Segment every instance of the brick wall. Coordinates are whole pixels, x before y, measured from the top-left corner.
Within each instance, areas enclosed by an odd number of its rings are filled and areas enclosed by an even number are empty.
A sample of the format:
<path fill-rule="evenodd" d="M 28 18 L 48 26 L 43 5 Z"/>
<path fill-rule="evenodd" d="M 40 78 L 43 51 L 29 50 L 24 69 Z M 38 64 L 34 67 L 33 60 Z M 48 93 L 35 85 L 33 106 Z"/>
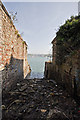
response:
<path fill-rule="evenodd" d="M 3 88 L 6 89 L 7 89 L 14 85 L 13 84 L 19 80 L 20 80 L 26 77 L 29 72 L 30 72 L 30 68 L 28 64 L 27 57 L 27 46 L 26 42 L 24 42 L 22 38 L 13 24 L 13 23 L 10 17 L 3 4 L 0 1 L 0 71 L 2 71 L 2 78 L 3 84 Z"/>

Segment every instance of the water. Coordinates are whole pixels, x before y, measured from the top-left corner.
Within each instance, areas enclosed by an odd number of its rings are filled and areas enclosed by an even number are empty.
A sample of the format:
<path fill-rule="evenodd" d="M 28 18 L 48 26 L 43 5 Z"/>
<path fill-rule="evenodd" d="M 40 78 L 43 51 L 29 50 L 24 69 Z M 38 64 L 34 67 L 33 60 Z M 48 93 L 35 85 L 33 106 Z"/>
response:
<path fill-rule="evenodd" d="M 49 57 L 39 56 L 34 56 L 36 55 L 32 56 L 28 55 L 28 61 L 30 65 L 31 69 L 31 73 L 29 77 L 28 75 L 28 79 L 39 78 L 43 78 L 44 76 L 45 62 L 45 61 L 49 61 Z"/>

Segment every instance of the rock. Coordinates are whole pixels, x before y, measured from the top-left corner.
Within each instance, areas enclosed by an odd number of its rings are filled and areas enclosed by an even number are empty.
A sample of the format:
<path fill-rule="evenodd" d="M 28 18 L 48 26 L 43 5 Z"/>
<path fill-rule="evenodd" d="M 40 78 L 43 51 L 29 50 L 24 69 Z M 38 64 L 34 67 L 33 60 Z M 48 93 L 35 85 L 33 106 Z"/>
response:
<path fill-rule="evenodd" d="M 20 86 L 19 82 L 18 84 L 17 82 L 17 86 Z"/>
<path fill-rule="evenodd" d="M 30 87 L 33 87 L 33 85 L 30 85 Z"/>
<path fill-rule="evenodd" d="M 46 97 L 49 98 L 51 96 L 49 95 Z"/>
<path fill-rule="evenodd" d="M 48 107 L 52 106 L 50 105 L 49 103 Z"/>
<path fill-rule="evenodd" d="M 62 95 L 62 93 L 59 93 L 59 95 Z"/>
<path fill-rule="evenodd" d="M 50 80 L 47 80 L 48 83 Z"/>
<path fill-rule="evenodd" d="M 47 93 L 48 92 L 44 92 L 45 96 Z"/>
<path fill-rule="evenodd" d="M 30 90 L 29 93 L 34 93 L 35 91 L 34 90 Z"/>
<path fill-rule="evenodd" d="M 1 109 L 3 110 L 7 108 L 6 107 L 5 105 L 1 105 Z"/>
<path fill-rule="evenodd" d="M 31 106 L 30 104 L 30 108 L 33 108 L 34 107 L 33 103 Z"/>
<path fill-rule="evenodd" d="M 52 114 L 53 116 L 54 110 L 55 109 L 50 109 L 49 113 L 48 114 L 47 119 L 51 118 Z"/>
<path fill-rule="evenodd" d="M 13 102 L 18 103 L 22 102 L 20 101 L 22 100 L 16 100 Z"/>
<path fill-rule="evenodd" d="M 47 110 L 43 109 L 41 109 L 41 112 L 45 113 Z"/>
<path fill-rule="evenodd" d="M 18 92 L 20 90 L 16 89 L 15 92 Z"/>
<path fill-rule="evenodd" d="M 28 113 L 30 113 L 32 110 L 32 108 L 29 108 L 27 112 Z"/>
<path fill-rule="evenodd" d="M 23 91 L 26 89 L 27 89 L 27 84 L 25 84 L 25 85 L 21 87 L 22 88 L 18 90 Z"/>
<path fill-rule="evenodd" d="M 57 83 L 55 81 L 50 79 L 49 82 L 51 82 L 55 84 Z"/>
<path fill-rule="evenodd" d="M 55 94 L 54 93 L 50 93 L 50 95 L 54 96 Z"/>
<path fill-rule="evenodd" d="M 27 94 L 23 92 L 22 94 L 21 92 L 21 95 L 26 96 Z"/>
<path fill-rule="evenodd" d="M 60 93 L 55 93 L 56 96 L 60 95 L 58 94 Z"/>

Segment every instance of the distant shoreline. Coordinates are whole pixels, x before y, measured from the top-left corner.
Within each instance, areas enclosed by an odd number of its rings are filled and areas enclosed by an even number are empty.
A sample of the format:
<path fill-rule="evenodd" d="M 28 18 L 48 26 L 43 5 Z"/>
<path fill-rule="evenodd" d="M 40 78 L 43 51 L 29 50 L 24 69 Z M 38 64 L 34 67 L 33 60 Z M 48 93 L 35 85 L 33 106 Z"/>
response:
<path fill-rule="evenodd" d="M 46 57 L 52 57 L 52 55 L 50 54 L 28 54 L 28 56 L 32 56 L 37 57 L 35 56 Z"/>

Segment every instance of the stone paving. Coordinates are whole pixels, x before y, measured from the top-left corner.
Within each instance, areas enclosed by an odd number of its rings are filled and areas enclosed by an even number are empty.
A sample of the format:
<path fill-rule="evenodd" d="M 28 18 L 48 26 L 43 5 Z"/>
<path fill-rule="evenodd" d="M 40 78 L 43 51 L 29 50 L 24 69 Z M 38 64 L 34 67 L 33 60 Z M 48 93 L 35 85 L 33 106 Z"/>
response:
<path fill-rule="evenodd" d="M 80 120 L 80 112 L 79 107 L 74 100 L 74 99 L 69 96 L 65 89 L 64 89 L 58 85 L 52 80 L 40 79 L 34 79 L 28 80 L 30 79 L 26 79 L 22 81 L 21 82 L 16 84 L 16 86 L 12 90 L 7 93 L 3 93 L 3 95 L 2 116 L 3 119 L 1 120 Z"/>

